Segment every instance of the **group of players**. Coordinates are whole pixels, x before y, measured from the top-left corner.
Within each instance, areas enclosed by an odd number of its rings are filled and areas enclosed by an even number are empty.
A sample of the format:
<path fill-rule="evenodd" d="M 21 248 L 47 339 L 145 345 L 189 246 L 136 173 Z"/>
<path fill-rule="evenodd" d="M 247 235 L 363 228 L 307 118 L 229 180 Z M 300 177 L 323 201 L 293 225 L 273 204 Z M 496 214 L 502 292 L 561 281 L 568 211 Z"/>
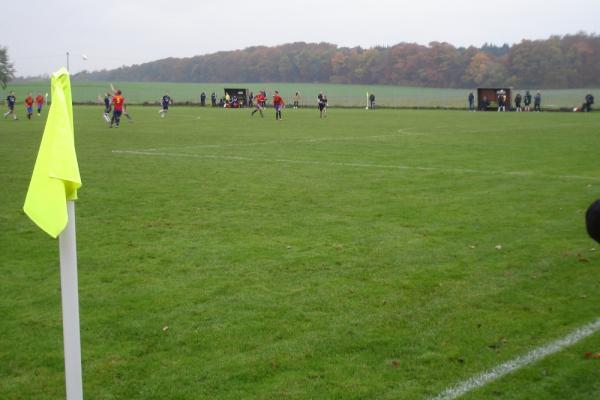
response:
<path fill-rule="evenodd" d="M 106 93 L 103 99 L 105 108 L 103 116 L 107 123 L 110 123 L 110 127 L 119 127 L 120 123 L 120 119 L 122 115 L 126 116 L 130 120 L 132 119 L 126 108 L 125 100 L 121 91 L 117 89 L 111 84 L 111 89 L 114 94 Z M 258 112 L 264 118 L 263 112 L 266 106 L 266 92 L 263 89 L 254 96 L 253 101 L 255 109 L 252 111 L 251 116 Z M 275 117 L 277 121 L 282 120 L 282 111 L 286 104 L 277 89 L 273 96 L 273 104 L 275 111 Z M 168 92 L 161 98 L 161 109 L 158 111 L 161 117 L 164 118 L 173 102 Z M 321 92 L 317 98 L 317 104 L 320 114 L 320 118 L 326 117 L 327 113 L 327 97 Z M 294 107 L 296 110 L 299 106 L 299 95 L 297 92 L 294 98 Z"/>
<path fill-rule="evenodd" d="M 120 127 L 121 115 L 132 121 L 131 115 L 127 111 L 125 100 L 121 90 L 117 89 L 111 84 L 111 93 L 107 92 L 103 97 L 99 95 L 99 100 L 104 103 L 104 112 L 103 117 L 110 127 Z M 35 102 L 38 117 L 41 116 L 42 110 L 47 101 L 48 93 L 44 96 L 39 92 L 34 100 L 32 93 L 28 93 L 25 102 L 28 120 L 33 116 Z M 262 89 L 253 98 L 254 109 L 251 116 L 258 112 L 263 118 L 266 105 L 266 92 Z M 14 91 L 11 91 L 6 99 L 8 111 L 3 114 L 5 119 L 12 115 L 14 120 L 18 120 L 15 106 L 17 101 Z M 273 106 L 275 110 L 275 117 L 277 121 L 282 120 L 282 113 L 285 103 L 277 89 L 273 96 Z M 319 111 L 320 118 L 326 118 L 328 102 L 327 97 L 321 92 L 317 97 L 317 107 Z M 524 97 L 517 93 L 515 100 L 516 110 L 521 111 L 521 100 L 525 103 L 524 111 L 529 111 L 529 105 L 531 101 L 531 96 L 528 91 Z M 161 108 L 158 112 L 163 119 L 173 101 L 168 92 L 161 98 Z M 574 111 L 591 111 L 591 107 L 594 102 L 594 97 L 588 93 L 581 108 L 575 108 Z M 506 94 L 499 92 L 498 97 L 499 111 L 504 111 Z M 534 100 L 534 111 L 540 111 L 541 96 L 537 93 Z M 474 110 L 473 103 L 474 97 L 471 92 L 468 97 L 470 109 Z M 299 108 L 299 95 L 297 91 L 294 100 L 294 109 Z"/>
<path fill-rule="evenodd" d="M 103 96 L 99 96 L 105 107 L 103 117 L 111 129 L 113 126 L 117 129 L 120 125 L 121 115 L 132 121 L 132 117 L 127 110 L 127 106 L 122 91 L 115 88 L 111 83 L 111 88 L 112 94 L 108 92 Z M 168 92 L 161 99 L 162 108 L 158 111 L 163 119 L 168 111 L 169 105 L 171 105 L 173 102 Z"/>
<path fill-rule="evenodd" d="M 121 90 L 117 89 L 111 84 L 111 88 L 112 94 L 107 91 L 102 100 L 102 96 L 98 97 L 103 101 L 105 109 L 103 116 L 106 122 L 110 124 L 108 128 L 118 128 L 120 125 L 121 116 L 123 115 L 131 121 L 132 117 L 128 112 L 124 97 Z"/>
<path fill-rule="evenodd" d="M 25 105 L 28 119 L 31 119 L 34 111 L 33 107 L 35 102 L 37 110 L 37 116 L 40 117 L 44 104 L 46 105 L 48 93 L 44 96 L 40 93 L 38 93 L 34 100 L 32 93 L 30 92 L 25 99 Z M 15 110 L 15 106 L 17 101 L 14 91 L 11 91 L 7 97 L 6 102 L 8 107 L 8 111 L 3 114 L 4 118 L 7 119 L 11 114 L 13 119 L 14 120 L 18 120 L 17 115 Z"/>
<path fill-rule="evenodd" d="M 257 111 L 264 118 L 263 110 L 266 108 L 266 92 L 262 89 L 253 98 L 254 109 L 251 114 L 252 117 Z M 282 121 L 282 111 L 285 106 L 285 103 L 278 90 L 275 90 L 273 97 L 273 106 L 275 110 L 275 117 L 277 121 Z M 317 104 L 320 114 L 320 118 L 326 117 L 328 101 L 326 96 L 321 92 L 317 97 Z M 299 94 L 297 91 L 294 97 L 294 109 L 299 109 Z"/>
<path fill-rule="evenodd" d="M 254 97 L 254 107 L 256 108 L 252 111 L 251 116 L 253 116 L 256 112 L 260 113 L 261 117 L 264 117 L 263 111 L 266 106 L 266 93 L 264 90 L 258 92 Z M 275 111 L 275 117 L 277 121 L 282 120 L 282 111 L 285 105 L 285 103 L 279 92 L 280 91 L 275 90 L 273 97 L 273 104 Z"/>

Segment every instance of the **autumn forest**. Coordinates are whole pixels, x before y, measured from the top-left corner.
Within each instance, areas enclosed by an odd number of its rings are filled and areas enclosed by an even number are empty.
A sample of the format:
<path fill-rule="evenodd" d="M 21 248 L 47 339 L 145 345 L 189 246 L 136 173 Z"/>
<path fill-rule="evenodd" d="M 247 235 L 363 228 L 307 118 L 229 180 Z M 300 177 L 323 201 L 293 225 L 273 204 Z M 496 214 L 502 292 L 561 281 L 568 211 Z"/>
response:
<path fill-rule="evenodd" d="M 464 88 L 478 86 L 507 86 L 545 88 L 573 88 L 600 87 L 600 35 L 579 33 L 574 35 L 554 36 L 544 40 L 524 40 L 511 46 L 507 44 L 500 46 L 486 44 L 481 47 L 456 47 L 448 43 L 434 42 L 424 45 L 412 43 L 400 43 L 389 47 L 359 48 L 340 47 L 327 43 L 294 43 L 271 47 L 260 46 L 187 58 L 170 58 L 109 70 L 91 72 L 83 71 L 75 76 L 76 80 L 110 81 L 216 82 L 305 82 L 394 85 L 451 88 Z"/>

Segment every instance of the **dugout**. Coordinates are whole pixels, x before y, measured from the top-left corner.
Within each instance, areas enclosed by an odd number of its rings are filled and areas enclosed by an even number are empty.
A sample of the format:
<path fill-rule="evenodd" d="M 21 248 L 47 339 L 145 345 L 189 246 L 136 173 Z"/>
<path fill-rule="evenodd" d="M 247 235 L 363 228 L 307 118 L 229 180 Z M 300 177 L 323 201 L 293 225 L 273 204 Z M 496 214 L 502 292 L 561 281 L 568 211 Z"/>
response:
<path fill-rule="evenodd" d="M 510 110 L 512 106 L 512 88 L 477 88 L 477 109 L 488 111 L 497 111 L 498 107 L 498 92 L 503 90 L 506 97 L 506 106 L 507 110 Z M 484 105 L 484 99 L 487 99 L 487 101 Z"/>
<path fill-rule="evenodd" d="M 242 108 L 248 104 L 249 96 L 249 89 L 231 88 L 225 88 L 224 91 L 226 98 L 228 93 L 232 103 L 228 107 L 236 107 L 233 103 L 233 97 L 237 97 L 238 102 L 237 107 Z"/>

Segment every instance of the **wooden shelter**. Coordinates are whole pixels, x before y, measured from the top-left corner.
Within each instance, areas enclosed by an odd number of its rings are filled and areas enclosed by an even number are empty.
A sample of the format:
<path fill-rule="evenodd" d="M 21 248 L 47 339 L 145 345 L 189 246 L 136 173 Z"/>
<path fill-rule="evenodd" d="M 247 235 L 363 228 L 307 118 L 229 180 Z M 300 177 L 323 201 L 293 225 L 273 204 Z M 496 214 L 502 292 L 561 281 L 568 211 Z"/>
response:
<path fill-rule="evenodd" d="M 496 111 L 498 108 L 498 97 L 501 93 L 506 96 L 506 109 L 509 110 L 511 109 L 512 99 L 512 88 L 477 88 L 477 109 L 482 110 L 491 110 Z"/>
<path fill-rule="evenodd" d="M 248 104 L 249 96 L 249 89 L 230 88 L 226 88 L 224 89 L 225 95 L 229 94 L 229 96 L 232 102 L 234 97 L 237 97 L 238 102 L 237 107 L 244 107 Z"/>

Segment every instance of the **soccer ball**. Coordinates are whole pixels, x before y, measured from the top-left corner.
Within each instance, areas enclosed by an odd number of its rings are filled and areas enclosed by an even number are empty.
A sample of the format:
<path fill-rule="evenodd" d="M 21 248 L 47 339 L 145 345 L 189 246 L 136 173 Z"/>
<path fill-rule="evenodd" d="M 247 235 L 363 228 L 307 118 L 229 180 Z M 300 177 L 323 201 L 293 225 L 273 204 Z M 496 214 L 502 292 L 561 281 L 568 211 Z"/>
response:
<path fill-rule="evenodd" d="M 573 112 L 577 112 L 578 110 L 576 106 L 573 110 Z"/>

